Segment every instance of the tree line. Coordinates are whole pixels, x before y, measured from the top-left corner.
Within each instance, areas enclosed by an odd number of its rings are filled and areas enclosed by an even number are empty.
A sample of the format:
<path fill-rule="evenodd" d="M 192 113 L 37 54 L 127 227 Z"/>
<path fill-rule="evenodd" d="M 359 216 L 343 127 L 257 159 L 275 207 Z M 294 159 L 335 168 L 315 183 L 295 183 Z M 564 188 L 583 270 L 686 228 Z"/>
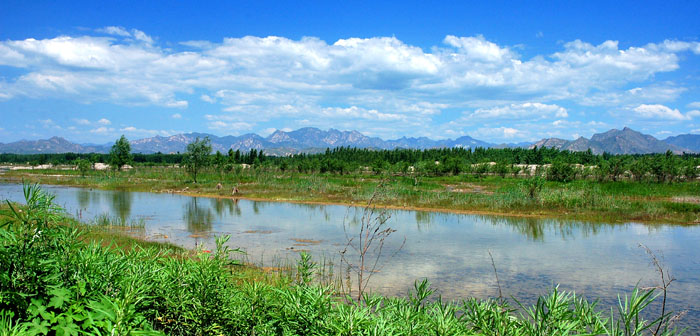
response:
<path fill-rule="evenodd" d="M 468 174 L 479 176 L 491 175 L 508 176 L 539 175 L 551 180 L 566 182 L 577 179 L 617 180 L 622 179 L 647 180 L 659 182 L 695 179 L 699 176 L 700 154 L 690 154 L 676 155 L 670 152 L 659 154 L 616 155 L 605 153 L 597 155 L 589 151 L 575 152 L 545 147 L 528 149 L 524 148 L 455 148 L 378 150 L 347 147 L 329 148 L 322 153 L 310 154 L 303 153 L 287 156 L 267 156 L 263 150 L 252 149 L 246 152 L 230 149 L 225 154 L 218 151 L 213 153 L 209 138 L 199 139 L 188 145 L 185 153 L 167 154 L 160 153 L 150 154 L 132 153 L 127 139 L 122 136 L 115 144 L 109 154 L 92 153 L 88 154 L 67 153 L 55 154 L 0 154 L 0 162 L 38 165 L 47 163 L 58 164 L 77 164 L 79 168 L 89 169 L 89 163 L 107 162 L 117 169 L 129 163 L 136 166 L 161 165 L 178 165 L 186 168 L 196 182 L 196 175 L 203 169 L 214 170 L 224 173 L 234 171 L 235 167 L 245 163 L 257 169 L 278 170 L 284 172 L 346 174 L 355 173 L 394 174 L 414 174 L 436 176 Z"/>

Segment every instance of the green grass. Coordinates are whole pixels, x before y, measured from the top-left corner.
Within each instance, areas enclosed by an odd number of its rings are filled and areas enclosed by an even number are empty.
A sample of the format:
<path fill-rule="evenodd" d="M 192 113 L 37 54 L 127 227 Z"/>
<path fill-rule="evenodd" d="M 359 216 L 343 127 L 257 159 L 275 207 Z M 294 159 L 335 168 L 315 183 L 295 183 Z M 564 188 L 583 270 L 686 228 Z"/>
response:
<path fill-rule="evenodd" d="M 78 172 L 69 170 L 13 171 L 0 175 L 4 181 L 18 181 L 25 179 L 34 182 L 118 190 L 158 192 L 180 192 L 207 196 L 230 197 L 233 186 L 241 190 L 237 197 L 269 200 L 350 204 L 362 205 L 372 194 L 380 181 L 386 181 L 385 197 L 378 205 L 448 211 L 479 212 L 524 216 L 541 216 L 580 220 L 621 222 L 628 221 L 679 223 L 686 224 L 700 223 L 700 217 L 692 200 L 700 200 L 700 183 L 696 181 L 671 183 L 635 182 L 631 181 L 603 182 L 580 180 L 567 183 L 547 181 L 536 199 L 531 199 L 523 187 L 523 178 L 488 176 L 481 178 L 466 175 L 430 177 L 420 176 L 382 176 L 367 174 L 306 174 L 250 169 L 225 174 L 209 171 L 202 172 L 196 185 L 182 169 L 170 167 L 140 167 L 125 172 L 102 172 L 92 171 L 84 178 Z M 222 189 L 215 189 L 218 183 L 223 185 Z"/>
<path fill-rule="evenodd" d="M 655 298 L 654 291 L 636 290 L 620 298 L 618 306 L 606 309 L 573 294 L 554 289 L 531 306 L 512 305 L 500 299 L 445 302 L 435 296 L 427 281 L 418 282 L 406 298 L 391 298 L 367 294 L 359 302 L 340 295 L 330 287 L 317 285 L 317 266 L 303 254 L 297 268 L 297 277 L 267 282 L 260 272 L 240 264 L 236 259 L 239 255 L 226 247 L 226 237 L 218 237 L 215 251 L 187 251 L 160 244 L 150 244 L 128 237 L 129 245 L 104 244 L 102 232 L 115 241 L 117 232 L 105 231 L 110 226 L 81 224 L 66 219 L 52 203 L 52 198 L 35 186 L 25 186 L 26 206 L 12 205 L 0 210 L 0 321 L 1 335 L 254 335 L 675 335 L 679 333 L 669 324 L 670 314 L 647 320 L 646 308 Z"/>

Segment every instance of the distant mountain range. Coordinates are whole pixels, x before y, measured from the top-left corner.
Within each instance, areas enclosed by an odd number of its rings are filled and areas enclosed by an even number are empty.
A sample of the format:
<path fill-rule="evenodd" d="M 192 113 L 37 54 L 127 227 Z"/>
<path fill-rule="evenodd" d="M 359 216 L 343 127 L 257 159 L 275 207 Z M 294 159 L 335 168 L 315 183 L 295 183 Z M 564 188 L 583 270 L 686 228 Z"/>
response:
<path fill-rule="evenodd" d="M 535 146 L 542 147 L 554 147 L 562 150 L 577 151 L 585 151 L 589 149 L 595 154 L 601 154 L 604 152 L 615 154 L 633 154 L 662 153 L 670 150 L 676 154 L 680 154 L 684 152 L 696 152 L 700 151 L 700 135 L 687 134 L 676 137 L 683 137 L 681 141 L 674 141 L 671 137 L 664 140 L 659 140 L 652 136 L 641 133 L 626 127 L 621 130 L 613 129 L 603 133 L 594 134 L 590 139 L 580 137 L 575 140 L 567 140 L 556 138 L 551 138 L 543 139 L 529 146 L 530 149 Z M 695 139 L 695 146 L 687 146 L 692 144 L 692 139 Z"/>
<path fill-rule="evenodd" d="M 315 128 L 308 127 L 288 132 L 278 130 L 266 137 L 251 133 L 239 136 L 218 136 L 202 133 L 194 133 L 180 134 L 166 137 L 158 136 L 131 141 L 132 152 L 143 153 L 171 153 L 184 152 L 187 144 L 198 138 L 210 137 L 214 151 L 226 152 L 230 149 L 246 152 L 252 149 L 263 150 L 270 155 L 288 155 L 302 152 L 313 153 L 340 146 L 361 148 L 380 149 L 409 148 L 417 149 L 462 147 L 467 148 L 482 147 L 486 148 L 521 147 L 525 148 L 540 147 L 553 147 L 564 150 L 585 151 L 590 148 L 593 153 L 631 154 L 660 153 L 670 150 L 675 153 L 690 152 L 700 152 L 700 135 L 686 134 L 660 140 L 625 127 L 621 130 L 614 129 L 603 133 L 595 134 L 589 139 L 581 137 L 575 140 L 567 140 L 555 138 L 543 139 L 535 143 L 493 144 L 465 136 L 456 139 L 434 140 L 424 137 L 404 137 L 392 140 L 384 140 L 377 137 L 368 137 L 357 131 L 342 131 L 331 129 L 326 131 Z M 6 144 L 0 143 L 0 153 L 19 153 L 23 154 L 72 152 L 77 153 L 108 153 L 113 143 L 100 145 L 92 144 L 76 144 L 59 137 L 53 137 L 49 139 L 30 141 L 24 140 Z"/>

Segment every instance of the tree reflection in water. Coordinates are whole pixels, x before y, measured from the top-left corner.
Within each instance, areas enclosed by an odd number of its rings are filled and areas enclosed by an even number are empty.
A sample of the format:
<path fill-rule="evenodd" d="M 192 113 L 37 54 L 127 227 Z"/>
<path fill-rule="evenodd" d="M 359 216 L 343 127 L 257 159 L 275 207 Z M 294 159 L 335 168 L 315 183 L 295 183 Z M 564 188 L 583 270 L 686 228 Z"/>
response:
<path fill-rule="evenodd" d="M 127 222 L 131 214 L 131 211 L 133 199 L 133 193 L 127 192 L 116 191 L 111 193 L 109 197 L 110 206 L 112 210 L 113 215 L 118 217 L 122 222 Z"/>
<path fill-rule="evenodd" d="M 239 206 L 239 199 L 214 198 L 212 198 L 212 207 L 220 219 L 225 214 L 237 216 L 241 216 L 241 210 Z"/>
<path fill-rule="evenodd" d="M 624 224 L 618 224 L 564 220 L 547 219 L 531 217 L 509 217 L 477 216 L 482 220 L 489 222 L 493 225 L 498 226 L 505 226 L 513 228 L 515 231 L 523 235 L 532 241 L 544 241 L 547 231 L 564 239 L 579 237 L 587 237 L 596 235 L 602 232 L 609 231 Z"/>
<path fill-rule="evenodd" d="M 415 217 L 417 229 L 421 232 L 426 231 L 428 231 L 432 225 L 433 221 L 433 213 L 426 211 L 415 211 Z"/>
<path fill-rule="evenodd" d="M 191 233 L 199 233 L 211 231 L 213 218 L 214 216 L 210 207 L 202 204 L 198 204 L 198 197 L 193 197 L 188 201 L 184 214 L 184 219 L 187 224 L 187 230 Z"/>
<path fill-rule="evenodd" d="M 77 201 L 80 208 L 83 209 L 87 208 L 90 204 L 91 192 L 86 189 L 77 189 L 76 195 Z"/>

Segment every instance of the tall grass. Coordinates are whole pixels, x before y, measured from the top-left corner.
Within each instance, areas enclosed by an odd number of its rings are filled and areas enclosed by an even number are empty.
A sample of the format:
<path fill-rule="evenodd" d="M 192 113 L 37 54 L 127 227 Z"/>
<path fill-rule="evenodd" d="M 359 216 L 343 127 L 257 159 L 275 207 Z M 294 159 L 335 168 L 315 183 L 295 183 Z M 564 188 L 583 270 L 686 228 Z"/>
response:
<path fill-rule="evenodd" d="M 366 174 L 359 172 L 343 175 L 324 173 L 308 173 L 284 172 L 262 168 L 238 169 L 230 172 L 206 171 L 201 173 L 195 185 L 180 167 L 139 167 L 128 171 L 118 172 L 90 172 L 85 178 L 72 171 L 13 171 L 3 174 L 2 180 L 26 178 L 36 182 L 132 191 L 181 192 L 205 195 L 278 200 L 363 204 L 372 194 L 374 188 L 380 180 L 387 180 L 386 197 L 379 205 L 388 206 L 443 209 L 450 211 L 483 211 L 508 214 L 532 214 L 583 220 L 626 221 L 640 221 L 686 223 L 700 222 L 700 206 L 691 203 L 700 198 L 700 182 L 656 183 L 630 181 L 604 182 L 578 180 L 567 183 L 548 181 L 525 187 L 536 176 L 528 179 L 508 177 L 488 176 L 482 178 L 466 175 L 444 176 L 394 176 Z M 239 193 L 232 195 L 233 187 L 239 188 Z M 219 182 L 224 188 L 216 188 Z"/>
<path fill-rule="evenodd" d="M 658 335 L 675 335 L 680 333 L 669 325 L 668 315 L 647 321 L 642 313 L 655 297 L 654 290 L 637 290 L 621 298 L 614 312 L 599 310 L 596 304 L 555 288 L 532 306 L 513 308 L 506 301 L 469 299 L 459 302 L 443 302 L 439 297 L 435 299 L 427 281 L 417 282 L 407 298 L 389 298 L 365 293 L 359 301 L 338 295 L 331 287 L 318 285 L 316 267 L 308 255 L 302 255 L 297 270 L 298 278 L 272 282 L 261 281 L 237 261 L 238 253 L 226 247 L 226 238 L 218 238 L 215 251 L 192 251 L 136 246 L 128 250 L 119 249 L 83 239 L 81 231 L 72 226 L 60 225 L 61 211 L 52 203 L 52 197 L 35 186 L 25 186 L 26 206 L 8 205 L 0 232 L 0 335 L 79 335 L 88 334 L 113 335 L 496 335 L 650 335 L 652 330 L 659 330 Z M 653 329 L 660 320 L 665 327 Z"/>

